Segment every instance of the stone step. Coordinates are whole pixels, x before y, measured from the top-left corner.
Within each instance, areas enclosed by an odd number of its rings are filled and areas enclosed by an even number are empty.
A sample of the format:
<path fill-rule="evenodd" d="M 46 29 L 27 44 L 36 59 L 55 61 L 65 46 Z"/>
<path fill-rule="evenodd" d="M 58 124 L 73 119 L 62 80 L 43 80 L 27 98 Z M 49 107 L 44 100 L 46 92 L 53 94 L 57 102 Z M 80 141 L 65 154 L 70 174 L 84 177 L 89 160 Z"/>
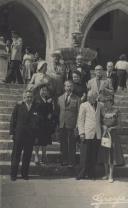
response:
<path fill-rule="evenodd" d="M 114 96 L 114 100 L 117 101 L 122 101 L 120 100 L 124 101 L 127 101 L 128 99 L 128 93 L 124 94 L 126 95 L 115 94 Z"/>
<path fill-rule="evenodd" d="M 0 150 L 11 150 L 13 146 L 13 141 L 9 139 L 7 140 L 0 140 Z M 59 151 L 60 147 L 60 143 L 58 142 L 52 142 L 52 145 L 48 145 L 47 148 L 48 151 Z"/>
<path fill-rule="evenodd" d="M 114 103 L 116 106 L 126 106 L 127 108 L 128 104 L 128 99 L 126 100 L 115 100 Z"/>
<path fill-rule="evenodd" d="M 60 151 L 47 151 L 47 156 L 49 161 L 52 162 L 57 162 L 60 157 Z M 12 150 L 0 150 L 0 161 L 10 161 L 11 160 L 11 156 Z M 31 161 L 34 161 L 34 157 L 35 153 L 34 150 L 32 156 Z M 39 155 L 39 156 L 41 160 L 41 156 L 42 152 L 40 150 Z"/>
<path fill-rule="evenodd" d="M 9 130 L 0 130 L 0 140 L 8 140 L 9 138 Z"/>
<path fill-rule="evenodd" d="M 0 122 L 0 129 L 3 130 L 9 130 L 10 122 Z"/>
<path fill-rule="evenodd" d="M 17 102 L 16 100 L 9 100 L 11 101 L 7 100 L 0 100 L 0 107 L 14 107 Z"/>
<path fill-rule="evenodd" d="M 13 107 L 0 107 L 0 114 L 11 114 L 13 110 Z"/>
<path fill-rule="evenodd" d="M 1 121 L 0 122 L 0 129 L 3 130 L 9 130 L 10 122 L 6 121 L 8 122 L 4 121 L 5 122 Z M 127 128 L 128 124 L 128 119 L 126 120 L 122 120 L 120 123 L 122 127 L 125 127 L 126 126 Z"/>
<path fill-rule="evenodd" d="M 120 139 L 121 143 L 125 143 L 123 142 L 127 143 L 128 139 L 128 135 L 127 137 L 128 133 L 128 128 L 126 127 L 122 127 L 124 128 L 117 129 L 117 133 L 120 137 Z M 0 140 L 5 140 L 3 139 L 8 140 L 9 138 L 9 130 L 0 130 Z"/>
<path fill-rule="evenodd" d="M 5 95 L 8 94 L 12 94 L 16 95 L 20 93 L 21 95 L 23 93 L 24 89 L 21 88 L 21 89 L 5 88 L 0 88 L 0 93 L 5 94 Z"/>
<path fill-rule="evenodd" d="M 0 90 L 1 88 L 10 89 L 25 89 L 27 85 L 23 84 L 10 84 L 0 83 Z"/>
<path fill-rule="evenodd" d="M 72 169 L 67 168 L 67 166 L 62 166 L 61 167 L 60 162 L 54 163 L 50 163 L 49 161 L 47 165 L 42 165 L 38 166 L 33 162 L 31 162 L 30 165 L 29 172 L 30 178 L 33 177 L 38 179 L 39 178 L 40 180 L 40 176 L 42 178 L 51 179 L 72 177 L 76 177 L 77 173 L 78 175 L 79 165 Z M 128 165 L 124 165 L 126 166 L 115 166 L 114 169 L 115 169 L 114 173 L 114 177 L 118 178 L 123 177 L 127 178 Z M 2 177 L 9 177 L 10 173 L 10 167 L 11 163 L 9 162 L 3 161 L 5 162 L 0 161 L 0 174 L 4 176 Z M 104 170 L 103 166 L 97 166 L 97 176 L 101 179 L 104 173 Z M 19 165 L 18 178 L 22 177 L 21 176 L 20 169 L 21 171 L 21 162 Z"/>
<path fill-rule="evenodd" d="M 13 95 L 9 94 L 0 94 L 0 100 L 4 100 L 13 101 L 17 101 L 22 100 L 22 94 L 20 95 L 21 94 L 15 95 L 11 94 Z"/>
<path fill-rule="evenodd" d="M 0 121 L 6 122 L 4 121 L 9 122 L 10 122 L 11 114 L 0 114 Z"/>
<path fill-rule="evenodd" d="M 114 105 L 114 108 L 119 109 L 120 112 L 123 113 L 128 113 L 128 107 L 124 106 L 118 106 Z"/>
<path fill-rule="evenodd" d="M 9 140 L 0 140 L 0 150 L 4 150 L 9 151 L 7 150 L 12 150 L 13 145 L 13 141 L 8 139 Z M 59 151 L 60 149 L 60 143 L 58 142 L 53 142 L 53 144 L 52 145 L 48 145 L 47 148 L 48 151 Z M 122 150 L 124 154 L 127 154 L 128 152 L 128 142 L 126 143 L 125 141 L 123 144 L 121 140 L 121 142 Z M 79 147 L 78 146 L 77 151 L 79 151 Z"/>
<path fill-rule="evenodd" d="M 47 151 L 47 157 L 49 162 L 51 162 L 56 163 L 60 161 L 61 157 L 60 151 Z M 11 161 L 11 156 L 12 150 L 0 150 L 0 161 L 4 162 L 5 161 Z M 124 155 L 125 165 L 128 165 L 128 154 L 122 154 Z M 34 162 L 35 154 L 35 153 L 33 150 L 31 161 Z M 76 158 L 78 162 L 79 158 L 80 153 L 78 152 L 76 152 Z M 40 150 L 39 155 L 40 161 L 41 159 L 42 153 Z"/>

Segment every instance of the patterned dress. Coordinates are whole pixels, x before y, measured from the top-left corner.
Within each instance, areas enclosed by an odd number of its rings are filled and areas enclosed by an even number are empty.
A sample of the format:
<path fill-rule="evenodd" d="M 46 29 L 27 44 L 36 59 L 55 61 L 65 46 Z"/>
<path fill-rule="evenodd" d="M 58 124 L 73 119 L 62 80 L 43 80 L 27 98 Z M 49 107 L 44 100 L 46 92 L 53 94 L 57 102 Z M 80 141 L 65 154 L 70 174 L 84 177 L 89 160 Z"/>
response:
<path fill-rule="evenodd" d="M 124 160 L 121 146 L 120 139 L 119 135 L 116 134 L 116 129 L 111 127 L 113 127 L 117 125 L 118 123 L 119 115 L 119 111 L 116 109 L 112 108 L 110 112 L 105 111 L 103 119 L 103 125 L 107 126 L 111 136 L 112 142 L 112 147 L 110 148 L 108 148 L 100 146 L 98 159 L 99 163 L 105 163 L 109 164 L 110 162 L 115 165 L 124 165 Z"/>

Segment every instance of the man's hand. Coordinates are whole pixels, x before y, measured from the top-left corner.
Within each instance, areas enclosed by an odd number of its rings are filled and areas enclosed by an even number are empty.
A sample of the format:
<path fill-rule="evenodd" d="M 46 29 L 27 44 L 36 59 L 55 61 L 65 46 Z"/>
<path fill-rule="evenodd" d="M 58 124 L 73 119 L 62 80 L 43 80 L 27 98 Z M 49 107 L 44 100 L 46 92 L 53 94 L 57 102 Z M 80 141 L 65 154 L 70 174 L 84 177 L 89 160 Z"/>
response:
<path fill-rule="evenodd" d="M 52 116 L 52 114 L 48 114 L 48 119 L 51 120 Z"/>
<path fill-rule="evenodd" d="M 84 142 L 85 140 L 85 134 L 81 134 L 80 137 L 81 142 Z"/>
<path fill-rule="evenodd" d="M 76 137 L 79 135 L 78 128 L 75 128 L 74 131 L 75 138 Z"/>
<path fill-rule="evenodd" d="M 14 135 L 10 135 L 10 140 L 13 140 L 14 142 Z"/>

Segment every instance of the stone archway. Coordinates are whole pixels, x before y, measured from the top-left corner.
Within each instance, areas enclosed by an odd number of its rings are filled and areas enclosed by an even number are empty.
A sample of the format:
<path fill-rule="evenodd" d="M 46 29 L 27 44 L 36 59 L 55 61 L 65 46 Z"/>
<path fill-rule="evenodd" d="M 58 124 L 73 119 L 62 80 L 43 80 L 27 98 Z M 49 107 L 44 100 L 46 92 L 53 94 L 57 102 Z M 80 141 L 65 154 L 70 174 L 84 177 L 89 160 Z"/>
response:
<path fill-rule="evenodd" d="M 54 49 L 55 39 L 54 30 L 51 22 L 49 17 L 47 13 L 43 7 L 38 1 L 34 0 L 16 0 L 0 0 L 0 7 L 1 7 L 8 4 L 9 2 L 11 5 L 11 1 L 12 3 L 14 2 L 20 5 L 22 5 L 32 13 L 38 21 L 41 26 L 42 30 L 43 30 L 46 41 L 46 60 L 50 60 L 49 59 L 51 53 Z M 42 42 L 41 44 L 43 44 Z"/>
<path fill-rule="evenodd" d="M 113 13 L 118 10 L 119 11 L 128 17 L 127 14 L 128 16 L 128 2 L 127 2 L 124 0 L 109 0 L 111 1 L 106 0 L 100 4 L 93 9 L 89 14 L 89 15 L 85 17 L 82 23 L 82 24 L 81 28 L 83 33 L 84 33 L 84 37 L 82 41 L 82 47 L 86 47 L 86 43 L 88 35 L 91 29 L 96 22 L 104 16 L 110 13 Z"/>

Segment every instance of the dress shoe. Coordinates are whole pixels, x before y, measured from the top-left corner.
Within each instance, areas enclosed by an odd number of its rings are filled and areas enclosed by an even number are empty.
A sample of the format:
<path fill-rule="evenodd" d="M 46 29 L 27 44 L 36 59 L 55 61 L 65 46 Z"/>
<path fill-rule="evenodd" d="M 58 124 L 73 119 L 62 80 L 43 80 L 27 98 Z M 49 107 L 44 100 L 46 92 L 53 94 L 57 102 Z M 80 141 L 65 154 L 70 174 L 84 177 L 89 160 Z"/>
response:
<path fill-rule="evenodd" d="M 76 180 L 81 180 L 85 179 L 85 177 L 79 176 L 78 177 L 77 175 Z"/>
<path fill-rule="evenodd" d="M 68 168 L 73 168 L 75 166 L 71 165 L 68 165 Z"/>
<path fill-rule="evenodd" d="M 67 162 L 63 162 L 62 161 L 61 166 L 67 166 L 69 164 Z"/>
<path fill-rule="evenodd" d="M 11 181 L 16 181 L 17 177 L 16 179 L 16 176 L 11 176 L 10 180 L 11 178 Z"/>
<path fill-rule="evenodd" d="M 25 180 L 29 180 L 29 176 L 27 174 L 26 176 L 22 175 L 22 178 Z"/>

